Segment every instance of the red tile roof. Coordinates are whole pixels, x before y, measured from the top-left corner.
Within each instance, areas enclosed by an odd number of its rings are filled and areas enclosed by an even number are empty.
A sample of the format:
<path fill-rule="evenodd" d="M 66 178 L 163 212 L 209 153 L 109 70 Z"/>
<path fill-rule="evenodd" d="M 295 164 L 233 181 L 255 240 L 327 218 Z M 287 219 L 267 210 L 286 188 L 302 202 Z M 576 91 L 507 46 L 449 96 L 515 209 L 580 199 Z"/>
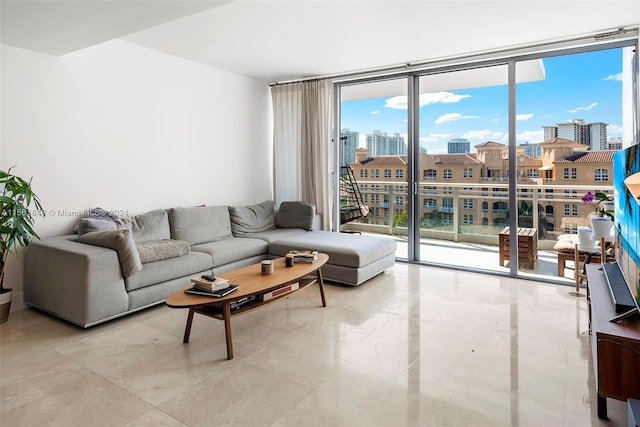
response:
<path fill-rule="evenodd" d="M 406 156 L 378 156 L 376 157 L 369 157 L 358 162 L 355 162 L 361 165 L 387 166 L 403 165 L 407 165 L 407 160 Z"/>
<path fill-rule="evenodd" d="M 477 149 L 479 147 L 483 148 L 487 147 L 496 148 L 503 148 L 507 146 L 504 144 L 499 143 L 491 141 L 489 141 L 473 146 Z"/>
<path fill-rule="evenodd" d="M 589 151 L 587 152 L 575 153 L 575 154 L 556 160 L 555 163 L 613 163 L 613 153 L 616 151 Z"/>
<path fill-rule="evenodd" d="M 478 165 L 483 163 L 476 159 L 475 156 L 471 156 L 467 154 L 449 154 L 445 155 L 429 155 L 436 160 L 436 163 L 443 164 L 471 164 Z"/>
<path fill-rule="evenodd" d="M 537 144 L 542 146 L 551 145 L 572 145 L 578 148 L 583 147 L 588 147 L 588 145 L 580 144 L 572 140 L 565 139 L 563 138 L 556 137 L 539 143 Z"/>

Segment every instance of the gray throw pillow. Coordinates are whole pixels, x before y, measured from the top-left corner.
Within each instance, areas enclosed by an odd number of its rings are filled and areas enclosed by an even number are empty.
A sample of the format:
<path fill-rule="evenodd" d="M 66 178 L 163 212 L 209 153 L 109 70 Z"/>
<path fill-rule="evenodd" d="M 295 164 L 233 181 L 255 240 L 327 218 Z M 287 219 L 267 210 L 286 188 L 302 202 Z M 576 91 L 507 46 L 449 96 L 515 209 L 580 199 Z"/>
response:
<path fill-rule="evenodd" d="M 79 236 L 90 232 L 115 230 L 119 228 L 116 223 L 110 219 L 94 218 L 79 218 L 77 225 L 77 232 Z"/>
<path fill-rule="evenodd" d="M 152 241 L 156 241 L 170 238 L 170 229 L 167 211 L 163 209 L 158 209 L 146 213 L 134 216 L 131 219 L 131 227 L 133 234 L 133 238 L 136 243 L 142 243 Z"/>
<path fill-rule="evenodd" d="M 301 228 L 309 231 L 313 230 L 315 215 L 315 206 L 311 204 L 299 201 L 286 201 L 281 203 L 276 215 L 276 226 L 280 228 Z"/>
<path fill-rule="evenodd" d="M 234 236 L 239 237 L 248 234 L 261 232 L 275 229 L 275 224 L 274 201 L 265 201 L 255 205 L 239 207 L 229 207 L 229 211 L 230 215 L 232 232 Z"/>
<path fill-rule="evenodd" d="M 228 206 L 203 206 L 201 207 L 188 207 L 190 208 L 177 207 L 170 210 L 169 215 L 171 230 L 171 238 L 178 240 L 183 240 L 192 245 L 211 242 L 232 237 Z"/>
<path fill-rule="evenodd" d="M 112 249 L 117 252 L 123 277 L 128 277 L 143 269 L 140 257 L 132 236 L 131 230 L 127 229 L 121 229 L 119 230 L 89 232 L 78 237 L 79 242 Z"/>

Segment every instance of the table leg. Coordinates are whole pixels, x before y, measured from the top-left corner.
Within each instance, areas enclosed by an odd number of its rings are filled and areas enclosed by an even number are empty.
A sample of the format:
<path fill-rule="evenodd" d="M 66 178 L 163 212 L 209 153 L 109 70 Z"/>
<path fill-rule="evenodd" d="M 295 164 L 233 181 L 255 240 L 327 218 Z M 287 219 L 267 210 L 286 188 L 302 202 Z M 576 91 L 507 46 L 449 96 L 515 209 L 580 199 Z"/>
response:
<path fill-rule="evenodd" d="M 607 404 L 606 397 L 600 396 L 598 393 L 597 398 L 597 415 L 599 419 L 608 419 L 607 410 Z"/>
<path fill-rule="evenodd" d="M 326 302 L 323 284 L 323 277 L 321 271 L 321 269 L 318 269 L 316 275 L 317 273 L 317 279 L 320 292 L 321 296 L 322 304 L 323 307 L 326 307 Z"/>
<path fill-rule="evenodd" d="M 183 343 L 188 343 L 189 341 L 190 333 L 192 325 L 193 317 L 194 317 L 195 309 L 194 307 L 191 307 L 188 314 L 187 321 L 184 334 Z"/>
<path fill-rule="evenodd" d="M 225 330 L 227 351 L 227 359 L 229 360 L 233 359 L 233 348 L 232 341 L 231 322 L 230 305 L 230 301 L 225 301 L 223 304 L 223 314 L 225 326 Z"/>

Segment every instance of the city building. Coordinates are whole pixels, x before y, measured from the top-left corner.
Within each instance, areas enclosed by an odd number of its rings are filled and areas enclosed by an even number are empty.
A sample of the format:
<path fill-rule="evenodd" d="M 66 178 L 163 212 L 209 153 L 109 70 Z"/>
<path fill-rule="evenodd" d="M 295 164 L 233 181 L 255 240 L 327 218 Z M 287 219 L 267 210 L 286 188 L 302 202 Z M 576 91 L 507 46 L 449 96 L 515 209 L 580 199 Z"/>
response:
<path fill-rule="evenodd" d="M 542 151 L 540 146 L 537 144 L 532 144 L 528 142 L 519 145 L 523 150 L 523 154 L 533 158 L 536 158 L 540 156 Z M 549 138 L 544 138 L 546 139 L 544 140 L 553 138 L 553 137 Z"/>
<path fill-rule="evenodd" d="M 600 122 L 587 123 L 581 119 L 571 119 L 566 122 L 548 126 L 543 126 L 545 140 L 549 140 L 556 137 L 574 141 L 581 144 L 589 146 L 592 151 L 608 150 L 607 139 L 607 124 Z"/>
<path fill-rule="evenodd" d="M 615 138 L 609 138 L 607 142 L 607 150 L 619 150 L 623 148 L 623 140 L 620 136 Z"/>
<path fill-rule="evenodd" d="M 359 132 L 350 130 L 345 128 L 341 130 L 340 139 L 340 161 L 339 166 L 347 165 L 355 161 L 355 152 L 359 145 Z"/>
<path fill-rule="evenodd" d="M 489 141 L 474 146 L 478 153 L 436 155 L 420 154 L 420 197 L 419 204 L 421 228 L 450 227 L 454 224 L 469 233 L 482 233 L 482 229 L 504 227 L 508 222 L 508 147 L 500 143 Z M 585 193 L 572 188 L 578 186 L 607 186 L 612 184 L 612 151 L 588 151 L 588 146 L 566 139 L 556 137 L 537 144 L 541 152 L 539 157 L 528 156 L 523 145 L 517 148 L 517 171 L 518 195 L 522 209 L 530 208 L 535 197 L 542 236 L 552 240 L 559 234 L 577 232 L 577 227 L 587 225 L 587 217 L 593 210 L 593 206 L 583 203 L 580 197 Z M 370 224 L 387 225 L 407 211 L 407 156 L 370 156 L 367 149 L 361 148 L 351 166 L 370 211 L 369 216 L 360 221 Z M 520 212 L 520 222 L 527 226 L 527 221 L 532 221 L 531 212 Z"/>
<path fill-rule="evenodd" d="M 448 141 L 448 154 L 464 154 L 470 152 L 470 141 L 465 138 L 455 138 Z"/>
<path fill-rule="evenodd" d="M 366 134 L 366 146 L 372 156 L 401 155 L 407 155 L 407 147 L 404 138 L 400 136 L 400 134 L 396 133 L 389 135 L 386 133 L 375 130 L 370 134 Z"/>

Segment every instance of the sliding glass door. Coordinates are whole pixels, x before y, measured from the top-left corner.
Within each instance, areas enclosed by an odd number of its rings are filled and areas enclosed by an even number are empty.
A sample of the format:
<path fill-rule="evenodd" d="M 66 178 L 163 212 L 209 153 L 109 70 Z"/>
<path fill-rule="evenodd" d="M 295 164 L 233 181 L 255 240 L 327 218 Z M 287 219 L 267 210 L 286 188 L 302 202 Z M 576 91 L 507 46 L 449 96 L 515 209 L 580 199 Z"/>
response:
<path fill-rule="evenodd" d="M 588 191 L 610 193 L 613 179 L 611 152 L 633 143 L 638 120 L 636 104 L 637 56 L 633 54 L 634 41 L 624 41 L 591 48 L 579 48 L 404 72 L 388 79 L 340 84 L 340 201 L 340 231 L 382 234 L 396 239 L 398 259 L 460 268 L 529 276 L 570 283 L 575 272 L 558 255 L 558 241 L 567 234 L 575 240 L 579 226 L 587 225 L 590 206 L 583 203 L 580 197 Z M 510 245 L 512 229 L 523 236 L 525 249 Z"/>
<path fill-rule="evenodd" d="M 383 234 L 398 239 L 398 258 L 407 259 L 407 154 L 407 93 L 406 78 L 387 80 L 341 87 L 341 117 L 339 155 L 339 213 L 340 231 L 345 232 Z"/>
<path fill-rule="evenodd" d="M 419 136 L 418 165 L 417 224 L 420 240 L 419 261 L 484 270 L 497 270 L 499 266 L 497 239 L 499 233 L 508 223 L 507 193 L 508 187 L 508 104 L 507 65 L 497 65 L 425 75 L 419 78 Z"/>

